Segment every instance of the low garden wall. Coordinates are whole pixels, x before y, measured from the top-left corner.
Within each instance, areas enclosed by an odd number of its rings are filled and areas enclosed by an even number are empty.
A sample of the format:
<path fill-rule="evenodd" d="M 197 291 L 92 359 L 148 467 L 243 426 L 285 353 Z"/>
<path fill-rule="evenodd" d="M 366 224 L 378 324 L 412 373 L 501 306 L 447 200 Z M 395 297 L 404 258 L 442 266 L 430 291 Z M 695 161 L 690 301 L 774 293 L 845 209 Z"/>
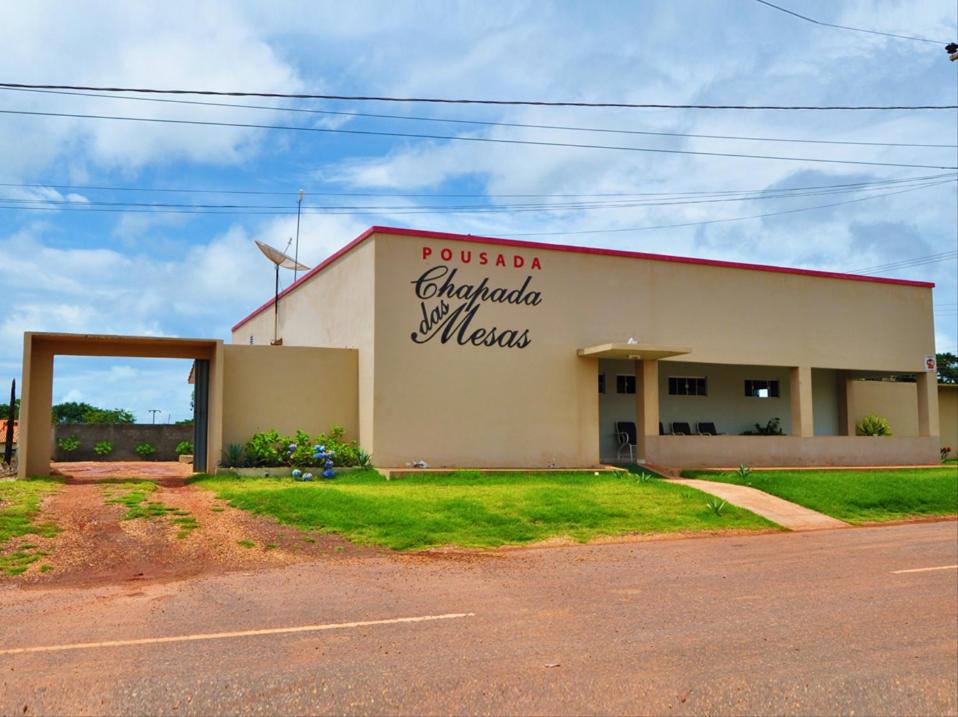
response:
<path fill-rule="evenodd" d="M 172 461 L 177 460 L 176 446 L 183 441 L 193 442 L 193 425 L 141 424 L 102 425 L 98 424 L 68 424 L 54 426 L 52 451 L 55 461 L 99 461 L 149 460 Z M 58 445 L 61 438 L 76 437 L 81 445 L 75 450 L 68 453 Z M 113 451 L 106 455 L 98 455 L 94 450 L 95 444 L 101 441 L 107 441 L 112 444 Z M 152 456 L 145 458 L 136 452 L 136 447 L 144 443 L 151 443 L 156 450 Z"/>

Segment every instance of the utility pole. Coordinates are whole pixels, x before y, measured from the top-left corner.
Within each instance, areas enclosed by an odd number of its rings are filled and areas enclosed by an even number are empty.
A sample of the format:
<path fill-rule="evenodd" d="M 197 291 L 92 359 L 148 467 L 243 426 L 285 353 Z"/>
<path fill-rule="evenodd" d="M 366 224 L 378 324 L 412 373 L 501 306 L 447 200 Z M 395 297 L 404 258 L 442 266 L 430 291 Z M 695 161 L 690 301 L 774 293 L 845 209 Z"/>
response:
<path fill-rule="evenodd" d="M 300 188 L 298 198 L 297 222 L 294 255 L 294 261 L 296 265 L 294 268 L 294 284 L 298 274 L 298 251 L 299 243 L 300 223 L 302 203 L 304 198 L 304 190 Z"/>
<path fill-rule="evenodd" d="M 146 412 L 150 412 L 152 415 L 152 423 L 155 424 L 155 420 L 156 414 L 161 412 L 161 410 L 159 409 L 150 409 Z"/>

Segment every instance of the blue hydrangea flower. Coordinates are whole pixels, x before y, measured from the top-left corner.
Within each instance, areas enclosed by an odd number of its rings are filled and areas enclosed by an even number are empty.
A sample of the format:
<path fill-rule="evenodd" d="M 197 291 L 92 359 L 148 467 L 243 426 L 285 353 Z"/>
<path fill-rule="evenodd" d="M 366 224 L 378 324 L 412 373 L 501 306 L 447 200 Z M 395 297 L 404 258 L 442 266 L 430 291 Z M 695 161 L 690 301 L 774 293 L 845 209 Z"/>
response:
<path fill-rule="evenodd" d="M 294 443 L 290 443 L 292 444 L 289 444 L 288 449 L 291 453 L 292 452 L 296 450 L 298 446 Z"/>
<path fill-rule="evenodd" d="M 295 479 L 299 479 L 302 475 L 302 471 L 298 469 L 294 469 L 292 472 L 292 477 Z"/>
<path fill-rule="evenodd" d="M 312 473 L 305 473 L 303 476 L 303 480 L 306 481 L 310 481 L 314 478 L 313 477 Z"/>
<path fill-rule="evenodd" d="M 334 464 L 332 460 L 328 458 L 327 458 L 325 462 L 325 467 L 328 469 L 332 468 Z"/>
<path fill-rule="evenodd" d="M 335 476 L 335 472 L 330 468 L 327 467 L 324 471 L 322 475 L 326 478 L 331 478 Z"/>

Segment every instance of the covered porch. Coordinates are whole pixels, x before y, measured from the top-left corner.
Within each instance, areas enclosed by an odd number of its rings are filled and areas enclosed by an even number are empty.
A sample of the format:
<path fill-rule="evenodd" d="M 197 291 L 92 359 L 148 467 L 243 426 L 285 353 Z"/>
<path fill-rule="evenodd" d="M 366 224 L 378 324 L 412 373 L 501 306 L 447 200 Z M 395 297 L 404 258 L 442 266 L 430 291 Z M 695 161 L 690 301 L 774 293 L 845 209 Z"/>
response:
<path fill-rule="evenodd" d="M 631 454 L 622 448 L 617 424 L 632 424 L 635 437 L 630 459 L 668 466 L 697 467 L 747 464 L 751 466 L 906 465 L 937 464 L 939 457 L 937 386 L 934 372 L 877 373 L 802 366 L 769 366 L 691 362 L 682 359 L 692 351 L 688 348 L 626 343 L 612 343 L 579 349 L 579 358 L 595 361 L 598 387 L 600 459 L 606 462 L 626 462 Z M 889 418 L 893 435 L 880 438 L 856 435 L 856 423 L 870 412 Z M 912 377 L 910 381 L 887 381 L 890 375 Z"/>

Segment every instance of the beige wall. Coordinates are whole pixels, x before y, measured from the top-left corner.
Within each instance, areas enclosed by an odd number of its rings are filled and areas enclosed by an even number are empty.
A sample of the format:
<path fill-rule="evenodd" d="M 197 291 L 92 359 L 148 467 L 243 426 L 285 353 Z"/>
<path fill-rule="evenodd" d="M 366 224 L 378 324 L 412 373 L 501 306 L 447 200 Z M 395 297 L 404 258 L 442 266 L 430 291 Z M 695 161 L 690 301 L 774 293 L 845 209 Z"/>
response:
<path fill-rule="evenodd" d="M 789 425 L 789 368 L 800 367 L 815 383 L 806 398 L 816 428 L 835 428 L 840 408 L 828 398 L 835 393 L 835 370 L 919 372 L 925 355 L 934 352 L 930 288 L 693 264 L 380 233 L 351 251 L 281 301 L 280 332 L 285 344 L 359 348 L 360 439 L 379 465 L 394 466 L 422 458 L 433 465 L 591 465 L 599 460 L 598 360 L 577 358 L 577 348 L 635 338 L 642 344 L 691 347 L 683 362 L 767 367 L 782 378 L 781 410 L 769 412 Z M 487 331 L 530 340 L 526 348 L 477 345 L 451 340 L 414 341 L 425 331 L 423 310 L 454 313 L 465 299 L 417 298 L 415 282 L 427 269 L 443 265 L 456 270 L 455 284 L 476 285 L 486 278 L 490 289 L 516 290 L 531 276 L 526 292 L 539 292 L 540 304 L 481 302 L 466 334 L 481 328 L 477 343 L 488 337 Z M 267 343 L 272 335 L 272 313 L 267 310 L 234 332 L 235 343 Z M 716 420 L 722 417 L 685 412 L 683 416 L 667 414 L 662 420 Z M 670 361 L 662 361 L 660 379 L 667 379 Z M 446 261 L 441 251 L 450 250 L 454 258 Z M 501 253 L 506 267 L 495 263 Z M 483 251 L 489 262 L 478 263 Z"/>
<path fill-rule="evenodd" d="M 958 454 L 958 385 L 952 384 L 939 384 L 938 389 L 941 436 L 940 437 L 942 447 L 952 447 L 951 458 Z"/>
<path fill-rule="evenodd" d="M 683 468 L 706 467 L 733 467 L 744 463 L 751 467 L 774 466 L 821 466 L 930 465 L 938 464 L 938 437 L 858 437 L 828 436 L 807 438 L 791 436 L 755 436 L 681 437 L 665 436 L 650 438 L 649 462 L 657 465 Z"/>
<path fill-rule="evenodd" d="M 918 401 L 915 383 L 883 381 L 868 381 L 861 380 L 849 382 L 849 404 L 852 408 L 852 417 L 856 426 L 860 424 L 863 418 L 869 415 L 876 415 L 886 418 L 889 422 L 893 436 L 902 437 L 914 437 L 919 435 L 918 422 Z"/>
<path fill-rule="evenodd" d="M 375 239 L 377 265 L 389 268 L 376 276 L 376 352 L 383 358 L 376 363 L 375 427 L 377 462 L 396 466 L 420 458 L 436 465 L 590 465 L 598 460 L 597 360 L 576 359 L 576 348 L 635 337 L 641 343 L 692 347 L 687 362 L 909 371 L 921 371 L 925 354 L 934 352 L 930 289 L 710 266 L 380 234 Z M 438 338 L 420 345 L 409 339 L 424 317 L 413 283 L 426 269 L 443 263 L 457 270 L 456 283 L 477 284 L 486 276 L 490 287 L 517 288 L 531 275 L 530 289 L 542 292 L 540 306 L 482 303 L 471 327 L 528 330 L 531 343 L 524 349 L 461 345 L 454 339 L 443 345 Z M 476 263 L 482 250 L 492 259 L 483 267 Z M 451 249 L 453 261 L 442 261 L 440 250 Z M 502 253 L 508 266 L 494 266 L 494 258 Z M 425 300 L 428 311 L 440 306 L 436 299 Z M 460 251 L 471 252 L 472 263 L 465 264 Z M 525 264 L 522 269 L 512 268 L 515 255 Z M 787 403 L 778 414 L 788 425 Z M 668 374 L 670 361 L 662 361 L 661 374 Z M 527 269 L 538 257 L 542 270 Z M 463 301 L 447 300 L 451 312 Z M 425 246 L 433 253 L 423 260 Z"/>
<path fill-rule="evenodd" d="M 328 431 L 333 424 L 345 427 L 347 438 L 354 439 L 358 436 L 358 354 L 357 350 L 276 346 L 229 345 L 224 347 L 223 418 L 222 433 L 224 445 L 245 443 L 254 433 L 274 429 L 289 436 L 300 429 L 312 435 Z"/>
<path fill-rule="evenodd" d="M 279 300 L 279 333 L 284 347 L 303 346 L 358 349 L 359 404 L 359 440 L 363 448 L 375 455 L 373 428 L 373 399 L 375 390 L 374 351 L 375 244 L 368 240 L 302 284 L 287 296 Z M 249 345 L 251 335 L 256 346 L 268 346 L 273 336 L 273 311 L 272 306 L 232 332 L 233 345 Z"/>

